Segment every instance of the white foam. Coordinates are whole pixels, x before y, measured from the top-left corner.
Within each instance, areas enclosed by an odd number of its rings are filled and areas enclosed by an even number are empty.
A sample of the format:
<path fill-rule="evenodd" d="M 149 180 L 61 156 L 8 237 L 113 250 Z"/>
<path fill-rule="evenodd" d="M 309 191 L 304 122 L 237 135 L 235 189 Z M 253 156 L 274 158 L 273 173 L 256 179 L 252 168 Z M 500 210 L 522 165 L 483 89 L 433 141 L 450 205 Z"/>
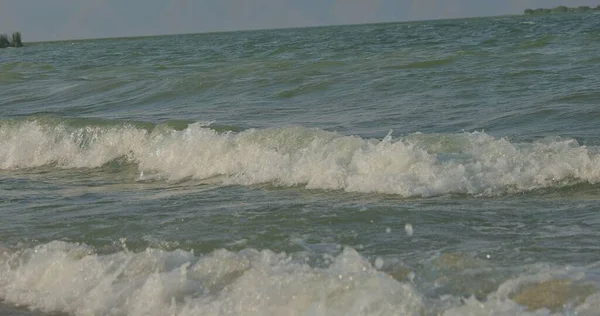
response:
<path fill-rule="evenodd" d="M 591 316 L 598 315 L 598 311 L 600 311 L 600 293 L 596 293 L 587 297 L 583 304 L 579 305 L 575 310 L 575 315 L 582 316 Z"/>
<path fill-rule="evenodd" d="M 551 313 L 546 309 L 541 309 L 534 311 L 528 312 L 525 307 L 521 306 L 509 299 L 503 300 L 495 300 L 495 299 L 483 302 L 479 301 L 472 297 L 463 300 L 463 305 L 446 310 L 442 315 L 445 316 L 462 316 L 466 315 L 473 316 L 486 316 L 490 315 L 501 316 L 511 316 L 515 315 L 526 316 L 547 316 Z"/>
<path fill-rule="evenodd" d="M 514 143 L 504 139 L 496 139 L 482 132 L 447 135 L 415 134 L 393 140 L 390 135 L 382 140 L 366 139 L 313 129 L 294 127 L 245 131 L 238 133 L 220 133 L 200 124 L 193 124 L 181 132 L 159 127 L 151 132 L 131 126 L 70 128 L 61 124 L 51 126 L 32 121 L 15 124 L 0 124 L 0 169 L 16 169 L 53 165 L 60 168 L 96 168 L 121 157 L 138 165 L 142 181 L 155 178 L 171 181 L 193 178 L 227 184 L 249 185 L 263 183 L 286 186 L 301 185 L 307 188 L 395 194 L 406 196 L 430 196 L 451 193 L 463 193 L 477 195 L 495 195 L 584 182 L 595 183 L 600 180 L 600 156 L 596 150 L 581 146 L 571 139 L 557 139 L 528 143 Z"/>
<path fill-rule="evenodd" d="M 87 246 L 55 241 L 35 248 L 0 255 L 0 300 L 48 312 L 61 312 L 78 315 L 418 315 L 422 309 L 422 297 L 408 284 L 400 283 L 374 268 L 354 250 L 346 249 L 326 268 L 317 268 L 293 261 L 288 255 L 248 249 L 237 253 L 221 250 L 199 257 L 181 250 L 171 252 L 149 249 L 142 253 L 121 252 L 109 255 L 97 255 Z"/>
<path fill-rule="evenodd" d="M 495 292 L 490 293 L 484 301 L 480 301 L 472 297 L 463 299 L 463 304 L 447 309 L 443 314 L 444 316 L 473 315 L 522 315 L 526 316 L 543 315 L 597 315 L 599 310 L 595 307 L 600 307 L 600 295 L 591 293 L 597 291 L 597 286 L 590 282 L 586 282 L 584 268 L 551 268 L 541 264 L 529 268 L 528 271 L 516 277 L 507 280 L 499 286 Z M 514 295 L 532 285 L 539 285 L 530 289 L 521 298 L 524 304 L 530 303 L 529 307 L 516 303 Z M 559 308 L 548 309 L 552 307 L 544 304 L 559 305 Z M 578 305 L 577 301 L 583 297 L 585 301 Z"/>
<path fill-rule="evenodd" d="M 61 312 L 74 315 L 349 315 L 558 315 L 566 314 L 596 315 L 600 304 L 598 289 L 586 274 L 587 268 L 574 268 L 550 269 L 543 265 L 525 268 L 521 275 L 508 279 L 483 300 L 456 297 L 451 293 L 439 297 L 425 298 L 411 284 L 417 279 L 412 271 L 407 278 L 411 283 L 400 282 L 372 266 L 369 261 L 348 247 L 323 266 L 309 266 L 304 258 L 265 250 L 246 249 L 239 252 L 220 250 L 201 256 L 183 250 L 167 251 L 152 249 L 137 253 L 125 250 L 112 254 L 100 255 L 86 245 L 54 241 L 31 248 L 16 251 L 6 250 L 0 252 L 0 301 L 47 312 Z M 515 295 L 531 284 L 541 286 L 530 290 L 520 298 L 529 308 L 515 302 Z M 374 264 L 380 268 L 384 266 L 383 258 L 376 258 Z M 555 306 L 539 307 L 540 301 Z M 547 297 L 559 299 L 559 305 L 553 300 Z"/>

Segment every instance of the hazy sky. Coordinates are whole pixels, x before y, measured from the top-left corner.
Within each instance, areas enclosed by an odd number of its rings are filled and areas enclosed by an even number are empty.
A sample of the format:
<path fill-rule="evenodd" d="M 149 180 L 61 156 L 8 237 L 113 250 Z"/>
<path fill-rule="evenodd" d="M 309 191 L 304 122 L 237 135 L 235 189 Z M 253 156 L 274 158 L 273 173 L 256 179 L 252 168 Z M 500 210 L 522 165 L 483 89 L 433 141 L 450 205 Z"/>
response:
<path fill-rule="evenodd" d="M 525 8 L 552 7 L 562 4 L 569 6 L 589 5 L 594 6 L 600 4 L 599 0 L 332 0 L 0 0 L 0 32 L 8 33 L 21 30 L 25 41 L 125 36 L 203 32 L 248 29 L 361 23 L 370 22 L 417 20 L 521 13 Z"/>

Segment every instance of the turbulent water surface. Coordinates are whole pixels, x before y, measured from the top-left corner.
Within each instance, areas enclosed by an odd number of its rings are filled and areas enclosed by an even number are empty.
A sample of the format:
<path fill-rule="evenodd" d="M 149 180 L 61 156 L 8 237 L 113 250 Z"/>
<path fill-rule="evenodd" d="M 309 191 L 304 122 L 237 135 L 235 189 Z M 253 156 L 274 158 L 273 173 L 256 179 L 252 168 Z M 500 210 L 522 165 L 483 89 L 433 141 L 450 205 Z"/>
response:
<path fill-rule="evenodd" d="M 118 39 L 39 43 L 0 52 L 0 315 L 600 315 L 600 15 L 591 13 L 524 17 L 510 17 Z"/>

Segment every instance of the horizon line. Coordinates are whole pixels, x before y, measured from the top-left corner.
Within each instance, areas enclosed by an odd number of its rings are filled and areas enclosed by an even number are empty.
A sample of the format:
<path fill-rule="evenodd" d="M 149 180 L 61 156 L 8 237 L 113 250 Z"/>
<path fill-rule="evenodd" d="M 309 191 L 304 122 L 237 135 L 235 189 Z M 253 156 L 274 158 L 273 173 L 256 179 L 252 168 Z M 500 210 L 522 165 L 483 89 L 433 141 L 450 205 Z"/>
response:
<path fill-rule="evenodd" d="M 137 38 L 160 37 L 186 35 L 219 34 L 245 32 L 277 30 L 309 29 L 314 28 L 336 27 L 370 25 L 394 24 L 415 23 L 452 20 L 471 19 L 502 17 L 517 17 L 521 16 L 526 17 L 532 17 L 524 14 L 506 14 L 502 15 L 494 15 L 474 16 L 447 18 L 438 18 L 418 20 L 408 20 L 386 21 L 355 23 L 326 24 L 320 25 L 295 26 L 266 28 L 256 28 L 225 30 L 204 31 L 194 32 L 172 33 L 141 35 L 121 36 L 93 37 L 87 38 L 58 39 L 54 40 L 27 41 L 23 43 L 32 44 L 50 43 L 63 42 L 72 42 L 98 40 L 139 39 Z"/>

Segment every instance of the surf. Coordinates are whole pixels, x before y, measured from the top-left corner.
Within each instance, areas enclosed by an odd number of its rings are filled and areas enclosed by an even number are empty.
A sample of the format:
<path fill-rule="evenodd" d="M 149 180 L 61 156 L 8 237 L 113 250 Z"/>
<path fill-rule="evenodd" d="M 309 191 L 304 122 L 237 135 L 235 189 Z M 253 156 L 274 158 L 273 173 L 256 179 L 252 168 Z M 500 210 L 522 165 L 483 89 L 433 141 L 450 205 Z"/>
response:
<path fill-rule="evenodd" d="M 201 122 L 186 124 L 179 121 L 176 125 L 123 122 L 108 123 L 49 121 L 25 119 L 0 122 L 0 168 L 6 171 L 47 167 L 62 169 L 88 169 L 116 163 L 134 164 L 145 180 L 178 182 L 186 180 L 219 179 L 222 185 L 251 185 L 268 183 L 277 186 L 302 186 L 309 189 L 391 194 L 407 197 L 419 196 L 426 197 L 453 193 L 489 196 L 568 186 L 583 183 L 596 184 L 600 178 L 600 154 L 597 148 L 583 146 L 573 139 L 556 137 L 530 142 L 512 142 L 506 138 L 497 138 L 480 131 L 451 134 L 429 134 L 415 133 L 394 138 L 391 132 L 382 139 L 368 138 L 297 126 L 232 131 L 212 128 L 210 124 Z"/>

